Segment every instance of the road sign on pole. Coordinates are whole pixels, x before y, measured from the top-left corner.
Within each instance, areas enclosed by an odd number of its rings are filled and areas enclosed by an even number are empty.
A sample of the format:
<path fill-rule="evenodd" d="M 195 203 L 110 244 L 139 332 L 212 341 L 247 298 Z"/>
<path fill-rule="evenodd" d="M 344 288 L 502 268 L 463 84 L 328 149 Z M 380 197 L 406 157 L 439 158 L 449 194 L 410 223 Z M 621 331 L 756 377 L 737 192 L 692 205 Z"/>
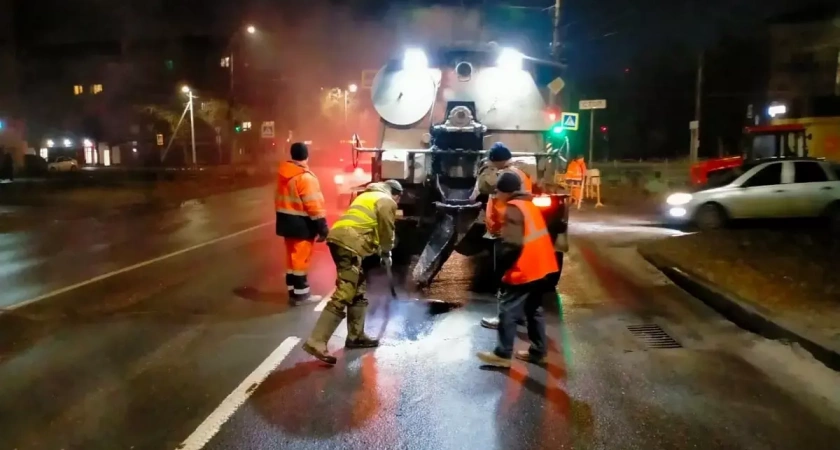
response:
<path fill-rule="evenodd" d="M 607 103 L 605 99 L 599 99 L 597 100 L 581 100 L 579 103 L 579 109 L 583 110 L 606 109 L 607 107 Z"/>
<path fill-rule="evenodd" d="M 589 148 L 589 157 L 588 161 L 591 165 L 593 162 L 594 126 L 594 111 L 597 109 L 606 109 L 607 103 L 605 99 L 598 99 L 594 100 L 581 100 L 579 103 L 579 110 L 590 110 L 590 125 Z"/>
<path fill-rule="evenodd" d="M 577 113 L 563 112 L 561 115 L 561 125 L 565 130 L 576 131 L 578 130 L 579 118 L 579 114 Z"/>
<path fill-rule="evenodd" d="M 551 82 L 547 85 L 550 91 L 553 95 L 556 95 L 565 87 L 565 83 L 563 79 L 559 77 L 557 77 Z"/>
<path fill-rule="evenodd" d="M 275 137 L 274 121 L 266 121 L 262 123 L 261 130 L 261 138 L 272 139 Z"/>

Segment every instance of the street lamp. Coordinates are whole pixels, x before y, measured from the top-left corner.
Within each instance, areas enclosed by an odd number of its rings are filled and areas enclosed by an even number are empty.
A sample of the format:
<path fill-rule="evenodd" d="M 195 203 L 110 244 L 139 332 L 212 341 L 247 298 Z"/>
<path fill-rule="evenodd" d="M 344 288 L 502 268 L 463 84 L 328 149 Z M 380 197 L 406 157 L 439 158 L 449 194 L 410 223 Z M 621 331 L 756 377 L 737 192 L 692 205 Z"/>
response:
<path fill-rule="evenodd" d="M 195 167 L 197 165 L 196 146 L 195 141 L 194 104 L 193 99 L 195 98 L 189 86 L 184 85 L 181 89 L 182 93 L 185 93 L 188 97 L 188 102 L 187 107 L 189 111 L 190 115 L 191 142 L 192 158 L 192 162 Z"/>
<path fill-rule="evenodd" d="M 241 30 L 237 30 L 231 37 L 227 45 L 226 51 L 229 55 L 223 61 L 227 66 L 229 70 L 229 81 L 228 104 L 227 116 L 229 129 L 234 129 L 233 108 L 235 100 L 234 89 L 235 81 L 234 74 L 235 60 L 234 55 L 236 40 L 241 36 Z M 256 35 L 257 28 L 253 24 L 249 24 L 243 29 L 250 35 Z M 234 153 L 236 145 L 234 137 L 231 140 L 231 156 Z"/>
<path fill-rule="evenodd" d="M 356 93 L 358 89 L 358 85 L 352 83 L 348 85 L 347 89 L 343 90 L 344 106 L 344 121 L 345 131 L 347 131 L 348 112 L 349 100 L 349 93 Z"/>

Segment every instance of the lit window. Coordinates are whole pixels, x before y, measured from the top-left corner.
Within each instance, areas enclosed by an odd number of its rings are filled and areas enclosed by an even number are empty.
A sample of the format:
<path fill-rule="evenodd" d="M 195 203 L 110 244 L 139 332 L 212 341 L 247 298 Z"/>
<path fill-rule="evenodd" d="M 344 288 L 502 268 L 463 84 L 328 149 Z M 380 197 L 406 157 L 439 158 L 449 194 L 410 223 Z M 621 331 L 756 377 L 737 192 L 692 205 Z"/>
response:
<path fill-rule="evenodd" d="M 242 127 L 244 130 L 248 130 L 251 129 L 252 123 L 248 121 L 242 123 Z"/>
<path fill-rule="evenodd" d="M 97 94 L 103 91 L 103 86 L 100 84 L 95 84 L 91 86 L 91 91 L 93 94 Z"/>
<path fill-rule="evenodd" d="M 223 67 L 230 67 L 230 57 L 222 57 L 220 61 L 220 66 Z"/>
<path fill-rule="evenodd" d="M 79 85 L 74 85 L 73 89 L 74 93 L 74 95 L 80 95 L 84 93 L 84 91 L 83 86 Z"/>

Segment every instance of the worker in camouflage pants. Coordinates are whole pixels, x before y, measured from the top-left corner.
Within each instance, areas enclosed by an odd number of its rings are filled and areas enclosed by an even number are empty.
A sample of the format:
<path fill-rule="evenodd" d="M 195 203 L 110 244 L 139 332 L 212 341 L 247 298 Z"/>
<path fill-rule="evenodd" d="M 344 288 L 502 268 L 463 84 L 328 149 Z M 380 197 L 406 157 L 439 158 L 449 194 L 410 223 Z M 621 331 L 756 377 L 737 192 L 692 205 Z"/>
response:
<path fill-rule="evenodd" d="M 309 338 L 303 345 L 303 350 L 320 360 L 329 364 L 335 364 L 337 359 L 328 352 L 327 343 L 342 320 L 346 317 L 348 333 L 345 348 L 370 348 L 379 346 L 379 341 L 366 335 L 364 329 L 367 305 L 365 277 L 362 268 L 362 259 L 378 253 L 384 264 L 390 265 L 391 251 L 395 242 L 394 238 L 397 204 L 403 188 L 397 181 L 389 180 L 383 183 L 373 183 L 353 201 L 351 205 L 333 226 L 328 234 L 327 241 L 337 272 L 336 289 L 319 318 Z"/>

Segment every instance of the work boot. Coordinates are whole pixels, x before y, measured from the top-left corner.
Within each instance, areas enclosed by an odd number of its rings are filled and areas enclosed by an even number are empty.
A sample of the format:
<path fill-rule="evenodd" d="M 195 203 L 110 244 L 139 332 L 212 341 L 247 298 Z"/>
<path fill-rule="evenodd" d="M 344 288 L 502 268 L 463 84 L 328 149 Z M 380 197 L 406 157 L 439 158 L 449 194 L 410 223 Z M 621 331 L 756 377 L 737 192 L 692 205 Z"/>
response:
<path fill-rule="evenodd" d="M 527 362 L 540 366 L 545 366 L 547 363 L 547 356 L 536 356 L 532 354 L 526 350 L 516 351 L 514 354 L 515 358 Z"/>
<path fill-rule="evenodd" d="M 491 366 L 503 368 L 510 368 L 512 364 L 510 359 L 503 358 L 495 354 L 496 353 L 491 351 L 489 352 L 481 352 L 477 353 L 477 357 L 484 363 Z"/>
<path fill-rule="evenodd" d="M 498 316 L 491 318 L 483 318 L 480 323 L 482 327 L 490 329 L 497 330 L 499 324 L 499 320 Z M 525 319 L 520 319 L 515 322 L 517 326 L 526 326 L 526 322 Z"/>
<path fill-rule="evenodd" d="M 307 304 L 318 303 L 323 299 L 323 296 L 318 295 L 304 294 L 295 294 L 291 293 L 290 296 L 290 302 L 291 306 L 299 306 Z"/>
<path fill-rule="evenodd" d="M 325 309 L 321 314 L 309 338 L 302 346 L 303 350 L 321 361 L 333 365 L 338 361 L 335 357 L 329 354 L 327 343 L 337 328 L 344 318 L 344 314 L 339 314 L 329 309 Z"/>
<path fill-rule="evenodd" d="M 367 305 L 355 305 L 348 308 L 347 317 L 347 324 L 348 334 L 345 343 L 345 347 L 351 349 L 379 347 L 379 340 L 369 337 L 364 333 Z"/>

